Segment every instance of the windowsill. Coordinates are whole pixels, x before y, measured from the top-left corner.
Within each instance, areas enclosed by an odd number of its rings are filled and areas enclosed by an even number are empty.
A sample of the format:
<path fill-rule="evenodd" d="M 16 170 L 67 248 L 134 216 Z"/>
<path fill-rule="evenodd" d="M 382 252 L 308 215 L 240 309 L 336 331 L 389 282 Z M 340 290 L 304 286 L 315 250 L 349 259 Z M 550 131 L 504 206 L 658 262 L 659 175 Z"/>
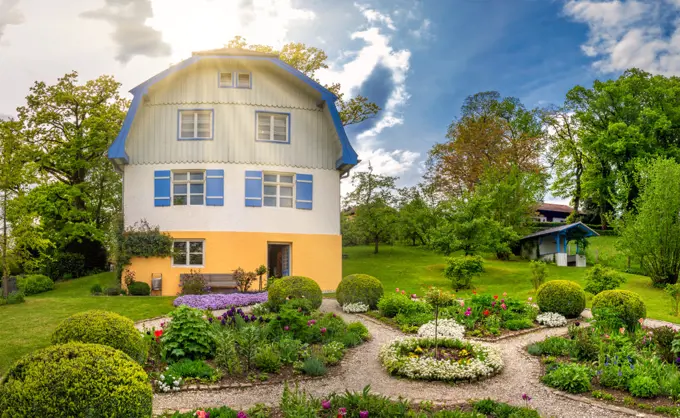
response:
<path fill-rule="evenodd" d="M 207 141 L 214 140 L 214 137 L 209 137 L 211 138 L 177 138 L 178 141 Z"/>
<path fill-rule="evenodd" d="M 284 142 L 284 141 L 263 140 L 261 140 L 257 139 L 254 141 L 264 143 L 284 144 L 290 144 L 290 140 Z"/>
<path fill-rule="evenodd" d="M 178 265 L 172 264 L 171 267 L 174 268 L 186 268 L 190 269 L 199 268 L 205 268 L 205 265 Z"/>

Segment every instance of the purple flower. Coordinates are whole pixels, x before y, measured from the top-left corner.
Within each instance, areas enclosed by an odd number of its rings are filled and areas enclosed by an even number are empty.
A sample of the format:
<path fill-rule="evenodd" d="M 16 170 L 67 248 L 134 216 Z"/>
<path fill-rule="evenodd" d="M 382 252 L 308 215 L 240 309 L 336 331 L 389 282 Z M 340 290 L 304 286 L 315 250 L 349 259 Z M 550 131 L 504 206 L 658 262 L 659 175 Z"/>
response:
<path fill-rule="evenodd" d="M 522 396 L 522 399 L 526 402 L 531 401 L 532 398 L 527 394 L 525 392 Z"/>
<path fill-rule="evenodd" d="M 344 408 L 339 408 L 338 413 L 343 416 L 346 415 L 347 411 L 346 408 L 342 407 Z"/>
<path fill-rule="evenodd" d="M 361 418 L 368 418 L 369 416 L 369 415 L 368 411 L 360 411 L 359 416 Z"/>
<path fill-rule="evenodd" d="M 222 326 L 226 325 L 226 320 L 224 319 L 221 320 L 221 325 L 224 325 Z"/>
<path fill-rule="evenodd" d="M 325 328 L 321 328 L 320 331 L 322 334 L 326 333 L 327 331 L 327 329 Z"/>
<path fill-rule="evenodd" d="M 214 310 L 221 309 L 225 309 L 230 306 L 245 306 L 268 301 L 268 292 L 261 292 L 259 293 L 243 293 L 221 294 L 187 295 L 177 297 L 172 304 L 177 307 L 181 305 L 185 305 L 193 308 Z M 232 316 L 235 311 L 230 310 Z"/>
<path fill-rule="evenodd" d="M 208 320 L 211 324 L 213 322 L 213 318 L 211 317 L 209 317 Z"/>
<path fill-rule="evenodd" d="M 328 400 L 323 400 L 321 404 L 322 408 L 325 410 L 327 410 L 331 408 L 331 402 Z"/>
<path fill-rule="evenodd" d="M 239 411 L 237 415 L 237 418 L 248 418 L 248 415 L 243 411 Z"/>
<path fill-rule="evenodd" d="M 287 325 L 285 326 L 284 327 L 284 331 L 289 331 L 289 329 L 290 329 L 288 325 Z"/>

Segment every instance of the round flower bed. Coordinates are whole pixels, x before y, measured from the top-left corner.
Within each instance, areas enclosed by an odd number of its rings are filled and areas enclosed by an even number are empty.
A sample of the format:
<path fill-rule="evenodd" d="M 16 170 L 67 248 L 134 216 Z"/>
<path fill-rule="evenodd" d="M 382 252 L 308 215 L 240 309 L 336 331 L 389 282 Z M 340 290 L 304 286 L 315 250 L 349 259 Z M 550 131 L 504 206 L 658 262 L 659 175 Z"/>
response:
<path fill-rule="evenodd" d="M 434 338 L 406 338 L 396 340 L 383 346 L 380 351 L 379 357 L 383 365 L 389 373 L 413 379 L 450 381 L 471 380 L 480 380 L 494 375 L 502 369 L 503 363 L 500 351 L 496 348 L 483 345 L 479 343 L 447 338 L 438 339 L 439 353 L 438 357 L 435 356 L 435 343 Z"/>
<path fill-rule="evenodd" d="M 440 338 L 445 337 L 462 340 L 465 335 L 465 328 L 453 319 L 440 319 L 437 325 L 437 333 Z M 433 320 L 421 326 L 418 330 L 418 337 L 435 337 L 435 321 Z"/>

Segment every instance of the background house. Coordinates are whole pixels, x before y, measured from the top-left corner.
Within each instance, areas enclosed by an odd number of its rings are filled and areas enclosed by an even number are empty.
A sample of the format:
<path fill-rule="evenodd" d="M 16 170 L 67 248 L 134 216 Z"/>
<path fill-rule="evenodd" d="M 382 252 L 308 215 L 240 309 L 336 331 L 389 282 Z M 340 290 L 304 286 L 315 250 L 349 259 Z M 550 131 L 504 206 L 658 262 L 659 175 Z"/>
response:
<path fill-rule="evenodd" d="M 548 203 L 542 203 L 536 211 L 535 219 L 540 222 L 564 222 L 568 216 L 572 213 L 574 209 L 569 206 L 565 205 Z"/>

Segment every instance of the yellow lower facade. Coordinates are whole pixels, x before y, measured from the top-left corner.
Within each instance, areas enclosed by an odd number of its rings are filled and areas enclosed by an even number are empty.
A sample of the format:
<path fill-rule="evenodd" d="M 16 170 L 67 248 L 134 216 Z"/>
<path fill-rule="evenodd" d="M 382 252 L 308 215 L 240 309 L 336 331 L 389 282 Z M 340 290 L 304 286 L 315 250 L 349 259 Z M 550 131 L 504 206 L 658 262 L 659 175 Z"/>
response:
<path fill-rule="evenodd" d="M 342 239 L 340 235 L 294 234 L 281 233 L 225 232 L 208 231 L 204 232 L 167 232 L 176 240 L 203 240 L 203 266 L 197 267 L 174 266 L 172 258 L 133 258 L 127 270 L 135 272 L 135 280 L 151 284 L 152 278 L 162 276 L 162 291 L 151 293 L 155 295 L 174 296 L 180 292 L 180 274 L 188 273 L 193 269 L 205 274 L 229 274 L 239 267 L 247 271 L 253 271 L 260 265 L 269 266 L 268 253 L 272 245 L 289 245 L 290 249 L 289 269 L 291 275 L 305 276 L 314 279 L 324 291 L 334 291 L 342 278 Z"/>

